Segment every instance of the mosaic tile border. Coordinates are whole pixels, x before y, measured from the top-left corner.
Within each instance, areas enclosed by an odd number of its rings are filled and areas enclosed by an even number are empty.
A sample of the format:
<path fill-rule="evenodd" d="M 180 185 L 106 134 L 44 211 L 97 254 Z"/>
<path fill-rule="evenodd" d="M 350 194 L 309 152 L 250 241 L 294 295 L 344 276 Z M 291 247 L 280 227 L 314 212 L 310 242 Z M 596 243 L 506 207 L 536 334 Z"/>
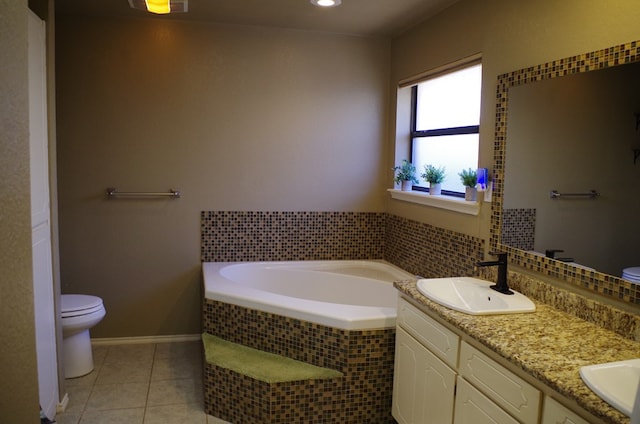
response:
<path fill-rule="evenodd" d="M 502 223 L 502 243 L 525 251 L 534 250 L 535 241 L 536 209 L 526 208 L 512 208 L 503 210 Z"/>
<path fill-rule="evenodd" d="M 205 364 L 204 381 L 205 413 L 235 424 L 254 424 L 258 423 L 281 424 L 324 424 L 344 422 L 344 402 L 342 402 L 344 382 L 342 378 L 298 381 L 272 384 L 259 381 L 241 374 L 207 363 Z"/>
<path fill-rule="evenodd" d="M 205 298 L 203 304 L 203 323 L 204 331 L 230 341 L 342 372 L 345 376 L 340 390 L 334 390 L 322 400 L 330 411 L 336 409 L 338 416 L 333 415 L 327 423 L 337 422 L 358 424 L 364 422 L 391 424 L 395 422 L 391 416 L 391 409 L 395 344 L 395 328 L 388 329 L 351 331 L 334 328 L 229 304 Z M 223 378 L 218 370 L 210 369 L 209 379 L 206 383 L 205 396 L 209 396 L 211 402 L 226 402 L 233 398 L 235 403 L 249 401 L 253 395 L 245 391 L 258 390 L 257 394 L 265 400 L 270 394 L 264 392 L 265 388 L 254 381 L 239 381 L 237 376 L 226 376 L 230 388 L 229 399 L 221 399 L 221 391 L 216 389 L 214 379 Z M 287 415 L 304 416 L 304 411 L 289 409 Z M 272 423 L 287 423 L 278 419 Z M 309 408 L 301 403 L 298 408 Z M 225 412 L 238 415 L 238 411 Z M 269 390 L 281 390 L 271 386 Z"/>
<path fill-rule="evenodd" d="M 201 258 L 203 262 L 307 260 L 384 259 L 412 273 L 426 277 L 443 277 L 453 275 L 472 275 L 475 262 L 482 260 L 485 240 L 386 213 L 350 212 L 260 212 L 206 211 L 201 213 Z"/>
<path fill-rule="evenodd" d="M 474 275 L 474 268 L 476 263 L 483 259 L 485 241 L 482 239 L 392 215 L 388 215 L 386 222 L 385 245 L 384 259 L 409 272 L 427 278 L 449 277 L 453 275 L 466 276 Z"/>
<path fill-rule="evenodd" d="M 492 201 L 491 234 L 490 245 L 492 249 L 508 251 L 510 262 L 532 271 L 563 280 L 574 286 L 590 290 L 594 292 L 617 300 L 635 305 L 640 305 L 640 287 L 620 278 L 597 272 L 590 272 L 556 261 L 536 256 L 521 250 L 501 244 L 502 213 L 504 186 L 504 169 L 506 153 L 506 144 L 508 93 L 510 87 L 532 82 L 614 66 L 619 64 L 640 62 L 640 40 L 547 63 L 518 70 L 498 76 L 496 99 L 493 176 L 494 188 Z"/>
<path fill-rule="evenodd" d="M 312 260 L 364 259 L 381 259 L 383 255 L 385 214 L 373 212 L 318 212 L 202 211 L 201 216 L 201 261 L 206 262 Z"/>

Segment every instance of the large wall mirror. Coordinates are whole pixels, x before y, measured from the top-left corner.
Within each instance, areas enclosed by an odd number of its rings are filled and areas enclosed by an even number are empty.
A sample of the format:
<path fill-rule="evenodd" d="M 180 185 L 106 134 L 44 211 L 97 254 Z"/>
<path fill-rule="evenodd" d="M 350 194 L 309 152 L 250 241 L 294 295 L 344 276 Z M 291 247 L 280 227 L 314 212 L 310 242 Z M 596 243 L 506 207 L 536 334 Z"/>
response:
<path fill-rule="evenodd" d="M 566 281 L 570 284 L 634 305 L 640 305 L 640 286 L 622 278 L 624 268 L 640 267 L 640 154 L 640 41 L 626 44 L 512 72 L 498 77 L 494 163 L 494 200 L 492 206 L 492 249 L 509 251 L 511 262 L 524 268 Z M 563 250 L 555 253 L 557 260 L 545 257 L 548 250 Z"/>

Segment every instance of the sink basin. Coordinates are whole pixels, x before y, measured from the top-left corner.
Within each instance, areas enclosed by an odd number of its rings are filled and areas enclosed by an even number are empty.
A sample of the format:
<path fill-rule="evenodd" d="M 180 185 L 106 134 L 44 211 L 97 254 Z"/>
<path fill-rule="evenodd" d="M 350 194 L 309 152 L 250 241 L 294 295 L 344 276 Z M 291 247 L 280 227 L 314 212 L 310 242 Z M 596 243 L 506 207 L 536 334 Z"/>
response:
<path fill-rule="evenodd" d="M 580 370 L 580 375 L 582 379 L 589 388 L 609 404 L 627 416 L 631 416 L 640 378 L 640 358 L 630 360 L 606 363 L 582 367 Z"/>
<path fill-rule="evenodd" d="M 420 279 L 417 283 L 417 288 L 426 297 L 439 304 L 464 313 L 475 315 L 508 314 L 534 312 L 536 308 L 534 303 L 524 295 L 514 291 L 514 295 L 505 295 L 489 288 L 495 283 L 471 277 L 454 277 L 450 278 Z"/>

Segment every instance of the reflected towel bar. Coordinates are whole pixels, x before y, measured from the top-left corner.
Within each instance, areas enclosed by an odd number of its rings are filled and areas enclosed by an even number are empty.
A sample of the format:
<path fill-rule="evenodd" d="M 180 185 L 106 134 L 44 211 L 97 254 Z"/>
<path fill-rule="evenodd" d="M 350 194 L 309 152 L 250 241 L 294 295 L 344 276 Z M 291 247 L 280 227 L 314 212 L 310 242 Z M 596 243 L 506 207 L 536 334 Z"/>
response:
<path fill-rule="evenodd" d="M 181 197 L 181 191 L 174 189 L 169 189 L 168 192 L 119 192 L 116 188 L 110 187 L 106 189 L 107 197 L 110 198 L 122 197 L 129 198 L 140 197 L 144 198 L 149 197 L 166 197 L 177 198 Z"/>
<path fill-rule="evenodd" d="M 582 197 L 595 198 L 599 196 L 600 194 L 595 190 L 590 190 L 589 192 L 581 193 L 561 193 L 556 190 L 552 190 L 550 193 L 550 197 L 551 199 L 555 199 L 561 197 Z"/>

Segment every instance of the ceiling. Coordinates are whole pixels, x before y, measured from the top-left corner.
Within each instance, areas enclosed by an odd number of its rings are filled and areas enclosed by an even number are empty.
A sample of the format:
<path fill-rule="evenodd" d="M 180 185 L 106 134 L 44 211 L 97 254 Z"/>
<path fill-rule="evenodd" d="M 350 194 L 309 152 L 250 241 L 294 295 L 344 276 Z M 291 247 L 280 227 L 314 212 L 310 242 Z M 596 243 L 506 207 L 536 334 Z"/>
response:
<path fill-rule="evenodd" d="M 189 0 L 189 13 L 166 16 L 154 15 L 130 8 L 127 0 L 55 0 L 57 16 L 81 14 L 116 16 L 123 17 L 153 17 L 157 19 L 171 19 L 194 20 L 228 24 L 232 24 L 266 26 L 367 36 L 392 37 L 436 14 L 460 0 L 343 0 L 340 6 L 333 8 L 321 8 L 311 5 L 309 0 Z"/>

